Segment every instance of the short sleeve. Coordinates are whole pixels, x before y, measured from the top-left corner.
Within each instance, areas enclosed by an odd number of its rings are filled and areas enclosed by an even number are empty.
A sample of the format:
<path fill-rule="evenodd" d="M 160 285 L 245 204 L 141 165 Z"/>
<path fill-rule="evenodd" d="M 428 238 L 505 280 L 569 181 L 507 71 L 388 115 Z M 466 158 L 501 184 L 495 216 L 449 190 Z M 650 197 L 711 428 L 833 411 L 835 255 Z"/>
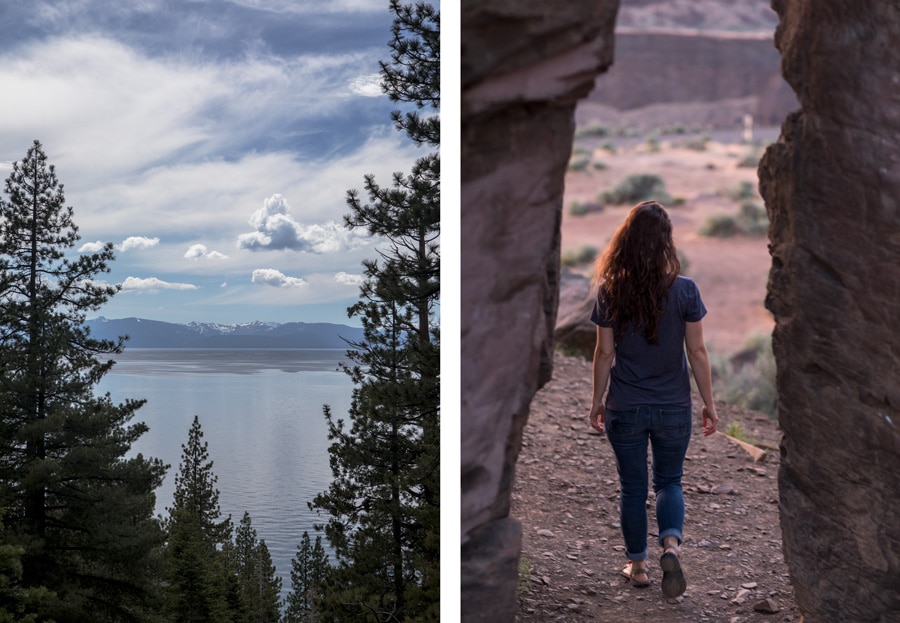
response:
<path fill-rule="evenodd" d="M 595 324 L 602 327 L 611 327 L 612 323 L 608 318 L 608 310 L 607 295 L 603 288 L 600 288 L 591 316 L 591 321 Z"/>
<path fill-rule="evenodd" d="M 680 278 L 684 280 L 681 290 L 681 304 L 682 316 L 686 322 L 695 322 L 699 321 L 707 314 L 707 310 L 701 298 L 699 289 L 694 281 L 688 278 Z"/>

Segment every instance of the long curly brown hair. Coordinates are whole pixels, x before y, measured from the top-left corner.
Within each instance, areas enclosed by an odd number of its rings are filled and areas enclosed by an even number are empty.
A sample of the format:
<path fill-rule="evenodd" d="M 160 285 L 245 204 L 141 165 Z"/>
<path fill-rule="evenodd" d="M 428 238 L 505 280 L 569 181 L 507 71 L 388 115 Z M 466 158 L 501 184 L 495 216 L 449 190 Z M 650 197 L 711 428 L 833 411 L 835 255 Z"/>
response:
<path fill-rule="evenodd" d="M 634 206 L 626 219 L 619 227 L 605 251 L 598 259 L 595 266 L 594 285 L 602 286 L 607 303 L 607 318 L 611 323 L 618 338 L 631 326 L 642 327 L 646 339 L 653 344 L 657 343 L 657 332 L 660 318 L 667 302 L 669 289 L 680 271 L 681 266 L 672 237 L 672 224 L 664 208 L 656 201 L 645 201 Z"/>

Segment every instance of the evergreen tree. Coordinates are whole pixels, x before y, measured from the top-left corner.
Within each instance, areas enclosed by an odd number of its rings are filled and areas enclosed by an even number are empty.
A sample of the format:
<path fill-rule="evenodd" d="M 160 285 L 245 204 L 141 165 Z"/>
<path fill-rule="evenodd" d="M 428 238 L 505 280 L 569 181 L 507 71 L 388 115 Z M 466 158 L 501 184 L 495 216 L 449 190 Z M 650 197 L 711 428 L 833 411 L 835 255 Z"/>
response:
<path fill-rule="evenodd" d="M 323 594 L 327 575 L 330 567 L 322 542 L 321 536 L 316 536 L 315 543 L 311 544 L 308 532 L 304 531 L 297 553 L 292 561 L 291 578 L 292 589 L 287 598 L 287 606 L 283 619 L 283 623 L 316 623 L 320 621 L 318 603 Z"/>
<path fill-rule="evenodd" d="M 222 519 L 218 501 L 219 491 L 214 487 L 217 481 L 198 417 L 194 416 L 187 443 L 182 445 L 182 458 L 175 481 L 174 504 L 168 511 L 168 543 L 166 549 L 166 578 L 168 583 L 166 609 L 176 622 L 203 622 L 226 623 L 235 619 L 232 604 L 236 602 L 228 593 L 235 588 L 227 579 L 236 572 L 236 565 L 230 563 L 227 547 L 230 543 L 232 531 L 230 517 Z"/>
<path fill-rule="evenodd" d="M 0 484 L 8 497 L 7 542 L 21 549 L 21 589 L 47 589 L 49 598 L 42 601 L 43 615 L 69 621 L 152 620 L 157 609 L 157 553 L 164 535 L 153 514 L 155 503 L 154 490 L 160 485 L 166 468 L 158 459 L 124 458 L 135 441 L 148 429 L 143 423 L 130 423 L 143 401 L 131 400 L 115 405 L 108 395 L 95 397 L 92 390 L 115 362 L 99 358 L 121 352 L 123 342 L 93 340 L 83 325 L 87 312 L 96 310 L 118 290 L 95 280 L 98 275 L 109 272 L 108 263 L 114 259 L 112 244 L 95 253 L 66 257 L 80 238 L 61 185 L 39 142 L 35 141 L 21 162 L 15 162 L 5 185 L 6 198 L 0 198 Z"/>
<path fill-rule="evenodd" d="M 238 566 L 238 579 L 244 612 L 244 620 L 250 623 L 277 623 L 280 618 L 280 594 L 282 582 L 275 574 L 275 570 L 267 547 L 264 540 L 258 540 L 256 531 L 253 527 L 249 513 L 245 513 L 235 533 L 235 548 Z"/>
<path fill-rule="evenodd" d="M 0 623 L 34 623 L 38 621 L 40 612 L 46 611 L 46 605 L 54 596 L 48 592 L 45 587 L 34 587 L 26 588 L 21 586 L 22 568 L 21 557 L 25 549 L 10 543 L 2 522 L 0 522 Z"/>
<path fill-rule="evenodd" d="M 324 530 L 339 563 L 332 572 L 324 607 L 326 619 L 342 621 L 393 621 L 438 620 L 439 608 L 439 334 L 434 312 L 439 296 L 440 156 L 436 151 L 417 160 L 409 176 L 395 174 L 391 188 L 380 187 L 371 174 L 364 179 L 369 202 L 364 204 L 354 190 L 347 193 L 351 214 L 344 218 L 348 227 L 365 229 L 388 240 L 378 258 L 364 262 L 365 282 L 361 287 L 360 300 L 347 311 L 361 320 L 365 337 L 347 354 L 354 364 L 346 369 L 356 384 L 349 413 L 350 427 L 325 408 L 331 443 L 329 450 L 334 479 L 328 490 L 315 498 L 312 506 L 330 514 Z M 439 13 L 428 4 L 403 5 L 393 0 L 390 7 L 394 14 L 391 60 L 382 64 L 383 88 L 393 101 L 415 104 L 415 111 L 391 115 L 397 127 L 419 145 L 439 146 Z"/>

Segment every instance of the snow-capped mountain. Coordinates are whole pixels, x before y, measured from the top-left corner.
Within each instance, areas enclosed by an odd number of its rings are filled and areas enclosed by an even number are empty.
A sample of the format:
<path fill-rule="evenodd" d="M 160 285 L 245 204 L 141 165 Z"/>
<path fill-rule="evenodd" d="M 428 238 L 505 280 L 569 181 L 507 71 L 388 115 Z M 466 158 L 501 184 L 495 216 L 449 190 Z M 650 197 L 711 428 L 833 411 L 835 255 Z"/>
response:
<path fill-rule="evenodd" d="M 126 347 L 143 348 L 245 348 L 268 349 L 303 348 L 349 348 L 347 340 L 358 343 L 362 338 L 362 329 L 339 324 L 294 322 L 283 324 L 257 321 L 248 323 L 232 324 L 201 323 L 177 324 L 137 318 L 113 319 L 99 317 L 85 322 L 90 329 L 92 337 L 103 339 L 116 339 L 120 336 L 130 336 Z"/>

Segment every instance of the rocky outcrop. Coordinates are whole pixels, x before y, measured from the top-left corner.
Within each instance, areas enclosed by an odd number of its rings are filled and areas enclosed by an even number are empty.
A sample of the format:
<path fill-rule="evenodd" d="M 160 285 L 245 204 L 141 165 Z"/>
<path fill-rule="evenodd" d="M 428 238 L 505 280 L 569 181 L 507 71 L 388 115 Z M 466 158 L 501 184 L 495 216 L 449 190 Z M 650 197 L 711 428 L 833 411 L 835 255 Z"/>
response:
<path fill-rule="evenodd" d="M 787 118 L 778 143 L 770 147 L 760 165 L 760 188 L 769 212 L 772 262 L 766 303 L 777 319 L 773 343 L 777 363 L 778 409 L 783 438 L 779 482 L 784 548 L 797 601 L 808 623 L 837 621 L 880 622 L 900 620 L 900 348 L 900 53 L 900 6 L 879 0 L 774 0 L 773 5 L 781 17 L 775 39 L 782 56 L 784 75 L 793 88 L 803 109 Z"/>
<path fill-rule="evenodd" d="M 556 348 L 567 354 L 592 358 L 596 342 L 596 326 L 590 320 L 597 296 L 591 287 L 590 279 L 563 268 L 560 279 L 560 290 L 558 314 L 554 334 Z"/>
<path fill-rule="evenodd" d="M 518 521 L 509 516 L 511 484 L 529 404 L 536 390 L 549 379 L 552 366 L 552 336 L 558 300 L 559 242 L 564 174 L 572 146 L 574 104 L 591 90 L 595 76 L 613 61 L 613 29 L 619 0 L 572 0 L 563 4 L 546 0 L 464 0 L 462 7 L 461 272 L 462 294 L 461 394 L 461 437 L 462 617 L 464 621 L 513 621 L 516 609 L 515 589 L 522 530 Z"/>

